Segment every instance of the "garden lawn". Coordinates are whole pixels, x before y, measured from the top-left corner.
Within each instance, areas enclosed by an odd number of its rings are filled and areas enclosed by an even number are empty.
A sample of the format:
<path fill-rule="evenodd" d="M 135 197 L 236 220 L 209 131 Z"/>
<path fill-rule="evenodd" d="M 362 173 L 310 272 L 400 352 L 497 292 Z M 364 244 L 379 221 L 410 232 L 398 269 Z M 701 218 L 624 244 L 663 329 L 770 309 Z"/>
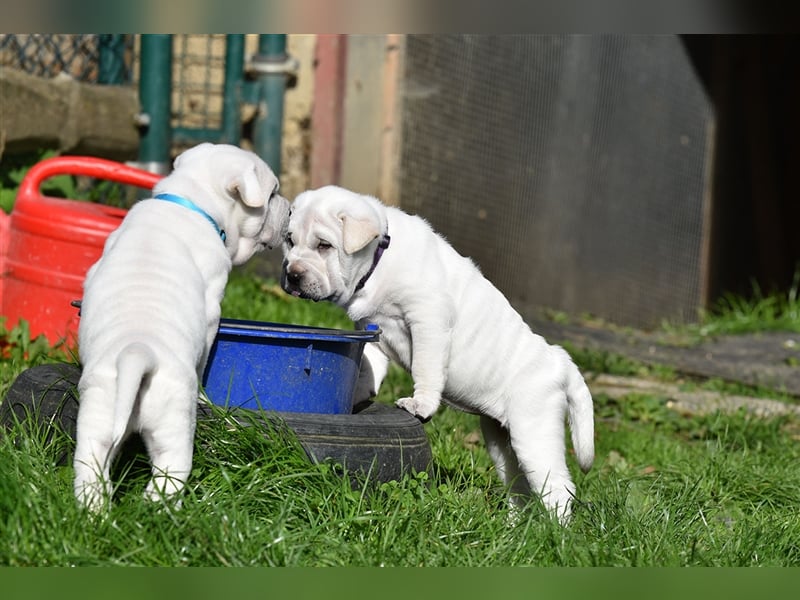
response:
<path fill-rule="evenodd" d="M 148 475 L 146 462 L 140 459 L 118 465 L 118 490 L 110 514 L 95 519 L 79 510 L 72 495 L 72 468 L 54 465 L 54 455 L 71 440 L 59 438 L 45 445 L 43 432 L 21 435 L 17 429 L 0 439 L 0 565 L 151 565 L 449 566 L 800 565 L 800 423 L 789 418 L 765 420 L 742 413 L 701 417 L 676 414 L 658 396 L 634 395 L 618 400 L 595 396 L 597 458 L 593 469 L 584 476 L 570 457 L 579 497 L 573 521 L 566 529 L 547 516 L 536 501 L 515 519 L 507 510 L 504 494 L 480 438 L 477 417 L 444 408 L 425 426 L 435 461 L 429 473 L 412 474 L 399 481 L 350 485 L 331 464 L 312 465 L 289 431 L 266 431 L 220 418 L 199 422 L 193 472 L 180 510 L 147 502 L 140 498 Z M 338 327 L 351 325 L 337 307 L 290 298 L 272 282 L 235 272 L 223 305 L 223 316 Z M 58 355 L 6 332 L 4 338 L 16 340 L 0 360 L 0 396 L 21 370 L 34 363 L 56 360 Z M 378 400 L 388 402 L 411 391 L 411 378 L 394 368 Z"/>

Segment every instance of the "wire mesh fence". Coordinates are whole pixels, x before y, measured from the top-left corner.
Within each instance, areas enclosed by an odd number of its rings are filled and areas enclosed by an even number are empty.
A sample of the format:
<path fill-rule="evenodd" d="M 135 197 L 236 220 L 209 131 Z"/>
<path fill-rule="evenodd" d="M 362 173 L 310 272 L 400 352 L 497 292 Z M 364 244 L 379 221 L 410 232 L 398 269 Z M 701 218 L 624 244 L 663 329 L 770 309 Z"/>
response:
<path fill-rule="evenodd" d="M 123 83 L 131 80 L 133 57 L 133 36 L 113 36 L 105 34 L 0 34 L 0 66 L 15 68 L 37 76 L 52 77 L 64 73 L 80 81 L 97 84 L 101 78 L 101 50 L 104 46 L 108 49 L 116 48 L 119 39 L 123 70 L 120 77 Z"/>
<path fill-rule="evenodd" d="M 173 62 L 173 113 L 174 125 L 191 128 L 220 128 L 222 119 L 223 88 L 225 57 L 225 35 L 216 35 L 203 36 L 175 35 L 173 43 L 173 51 L 175 58 Z"/>
<path fill-rule="evenodd" d="M 590 313 L 622 323 L 649 326 L 666 317 L 695 318 L 697 307 L 705 303 L 709 210 L 707 190 L 709 133 L 713 124 L 712 108 L 677 36 L 532 36 L 410 35 L 407 41 L 401 164 L 401 205 L 428 218 L 462 253 L 473 257 L 487 275 L 521 308 L 549 306 L 573 314 Z"/>
<path fill-rule="evenodd" d="M 140 74 L 140 35 L 82 34 L 0 34 L 0 67 L 14 68 L 36 76 L 51 78 L 63 73 L 85 83 L 122 83 L 134 85 L 138 83 Z M 219 128 L 222 118 L 224 69 L 225 61 L 225 35 L 175 34 L 173 38 L 172 89 L 172 103 L 171 126 L 176 127 L 211 129 Z M 122 72 L 104 79 L 103 65 L 104 54 L 117 53 L 117 64 L 121 65 Z M 248 51 L 252 54 L 257 44 L 257 35 L 249 35 L 245 37 Z"/>

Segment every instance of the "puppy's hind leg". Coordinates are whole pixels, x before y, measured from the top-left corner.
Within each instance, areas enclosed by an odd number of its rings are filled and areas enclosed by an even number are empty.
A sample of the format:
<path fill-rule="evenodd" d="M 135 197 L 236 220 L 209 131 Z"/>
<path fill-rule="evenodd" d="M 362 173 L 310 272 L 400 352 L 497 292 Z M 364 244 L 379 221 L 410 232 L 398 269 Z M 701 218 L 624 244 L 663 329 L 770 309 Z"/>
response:
<path fill-rule="evenodd" d="M 518 398 L 512 402 L 508 417 L 508 424 L 511 446 L 532 491 L 540 494 L 545 507 L 565 524 L 569 521 L 575 488 L 566 463 L 565 422 L 566 396 L 562 390 L 558 389 L 535 399 L 527 398 Z"/>
<path fill-rule="evenodd" d="M 526 478 L 520 468 L 516 455 L 510 445 L 510 438 L 508 430 L 502 427 L 501 423 L 490 417 L 481 414 L 480 423 L 482 432 L 487 451 L 494 464 L 498 476 L 511 494 L 511 502 L 512 506 L 524 503 L 530 494 L 530 489 Z M 522 500 L 519 496 L 527 497 Z"/>
<path fill-rule="evenodd" d="M 161 430 L 142 435 L 152 463 L 152 477 L 146 486 L 145 497 L 152 501 L 172 499 L 177 494 L 182 491 L 191 471 L 193 456 L 193 427 L 190 433 L 175 431 L 171 433 Z M 176 502 L 180 506 L 180 499 Z"/>
<path fill-rule="evenodd" d="M 108 394 L 103 388 L 94 386 L 84 389 L 80 394 L 80 406 L 77 421 L 76 445 L 73 463 L 74 467 L 74 493 L 79 503 L 93 512 L 97 512 L 110 501 L 112 493 L 112 484 L 110 478 L 110 468 L 116 452 L 112 431 L 114 416 L 114 407 L 113 396 Z"/>
<path fill-rule="evenodd" d="M 497 420 L 481 414 L 480 421 L 484 441 L 488 453 L 494 464 L 498 476 L 506 488 L 508 494 L 509 522 L 514 525 L 520 517 L 522 508 L 526 505 L 530 497 L 530 489 L 526 478 L 521 470 L 516 456 L 510 445 L 510 439 L 509 432 Z"/>
<path fill-rule="evenodd" d="M 165 500 L 174 498 L 184 487 L 192 469 L 194 435 L 196 422 L 197 394 L 196 388 L 190 394 L 185 389 L 181 394 L 168 396 L 156 393 L 154 401 L 166 403 L 158 418 L 142 427 L 142 437 L 152 464 L 152 477 L 145 490 L 145 497 L 151 500 Z M 180 505 L 180 499 L 175 504 Z"/>

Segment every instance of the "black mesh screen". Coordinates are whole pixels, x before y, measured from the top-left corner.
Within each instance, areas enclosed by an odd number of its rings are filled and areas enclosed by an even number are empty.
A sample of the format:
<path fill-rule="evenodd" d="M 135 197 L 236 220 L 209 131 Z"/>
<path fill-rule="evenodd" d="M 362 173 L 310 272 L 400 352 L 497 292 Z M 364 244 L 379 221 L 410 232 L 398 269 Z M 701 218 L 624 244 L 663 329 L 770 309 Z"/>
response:
<path fill-rule="evenodd" d="M 401 163 L 401 203 L 405 210 L 425 216 L 461 253 L 470 256 L 518 308 L 545 306 L 575 314 L 587 312 L 624 324 L 649 325 L 671 317 L 692 318 L 703 301 L 708 220 L 707 179 L 712 108 L 677 36 L 413 36 L 407 39 Z"/>

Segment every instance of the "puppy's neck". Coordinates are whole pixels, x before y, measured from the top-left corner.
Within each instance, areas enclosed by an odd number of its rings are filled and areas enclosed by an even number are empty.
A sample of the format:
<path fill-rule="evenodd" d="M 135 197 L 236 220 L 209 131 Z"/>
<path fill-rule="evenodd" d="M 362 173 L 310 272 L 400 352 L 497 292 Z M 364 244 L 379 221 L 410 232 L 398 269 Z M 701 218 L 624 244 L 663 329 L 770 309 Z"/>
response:
<path fill-rule="evenodd" d="M 225 230 L 221 228 L 218 224 L 207 212 L 185 197 L 168 193 L 160 193 L 154 196 L 155 199 L 174 203 L 196 212 L 208 220 L 214 228 L 224 244 L 226 240 L 226 235 Z"/>
<path fill-rule="evenodd" d="M 354 289 L 354 293 L 363 288 L 367 281 L 374 271 L 384 252 L 389 246 L 391 238 L 386 232 L 376 247 L 373 257 L 373 262 L 366 274 L 361 278 Z"/>

